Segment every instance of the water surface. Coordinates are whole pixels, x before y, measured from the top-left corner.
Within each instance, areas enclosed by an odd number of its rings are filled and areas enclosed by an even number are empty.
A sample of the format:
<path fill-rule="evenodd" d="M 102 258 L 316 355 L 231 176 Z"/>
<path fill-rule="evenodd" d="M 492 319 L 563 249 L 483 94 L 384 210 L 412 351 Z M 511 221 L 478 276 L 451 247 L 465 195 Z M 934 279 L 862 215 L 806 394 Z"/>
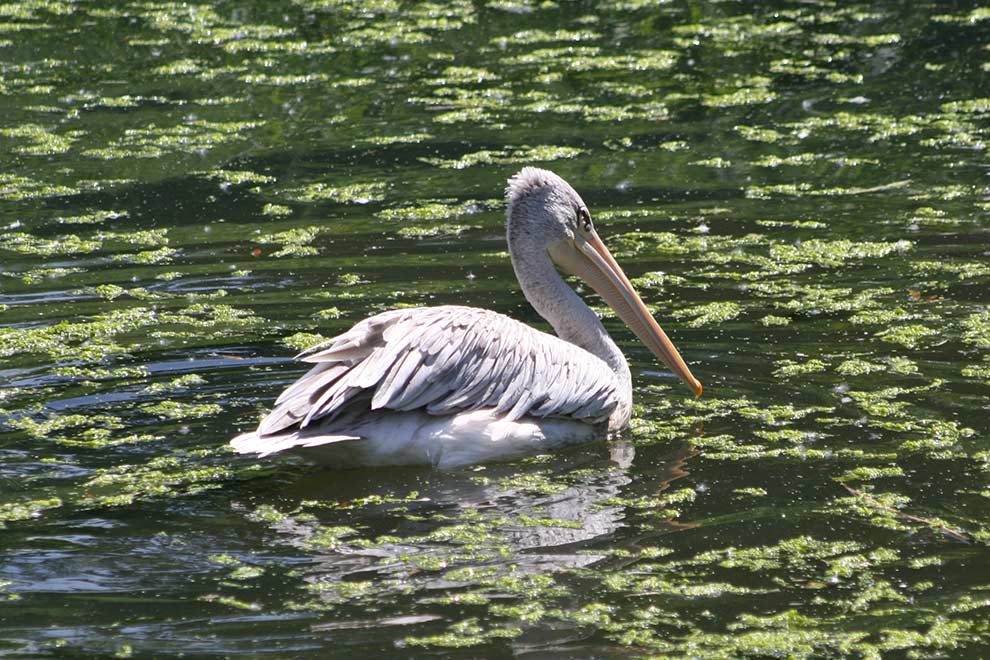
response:
<path fill-rule="evenodd" d="M 619 0 L 605 3 L 493 2 L 51 2 L 0 4 L 0 522 L 0 652 L 15 655 L 382 655 L 523 656 L 983 656 L 990 647 L 990 386 L 990 188 L 987 163 L 990 12 L 976 3 L 875 3 Z M 503 312 L 546 329 L 519 293 L 504 250 L 501 200 L 505 179 L 525 163 L 551 167 L 574 184 L 591 207 L 598 229 L 707 389 L 694 401 L 617 320 L 600 310 L 633 367 L 636 409 L 631 429 L 606 445 L 447 472 L 423 469 L 322 471 L 297 460 L 235 457 L 224 445 L 231 435 L 254 426 L 283 387 L 305 370 L 291 355 L 375 312 L 402 305 L 471 304 Z"/>

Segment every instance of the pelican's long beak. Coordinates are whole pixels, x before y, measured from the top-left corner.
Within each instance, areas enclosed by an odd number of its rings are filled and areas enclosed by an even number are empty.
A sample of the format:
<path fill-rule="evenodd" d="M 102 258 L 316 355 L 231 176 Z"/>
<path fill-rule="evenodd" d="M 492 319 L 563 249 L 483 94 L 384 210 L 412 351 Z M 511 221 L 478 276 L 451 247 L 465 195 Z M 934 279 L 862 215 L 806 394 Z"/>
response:
<path fill-rule="evenodd" d="M 675 374 L 690 388 L 696 397 L 702 394 L 703 386 L 693 375 L 676 348 L 653 317 L 614 258 L 596 233 L 592 231 L 589 235 L 576 235 L 574 242 L 560 241 L 548 247 L 551 257 L 564 269 L 584 279 L 607 303 L 646 346 Z"/>

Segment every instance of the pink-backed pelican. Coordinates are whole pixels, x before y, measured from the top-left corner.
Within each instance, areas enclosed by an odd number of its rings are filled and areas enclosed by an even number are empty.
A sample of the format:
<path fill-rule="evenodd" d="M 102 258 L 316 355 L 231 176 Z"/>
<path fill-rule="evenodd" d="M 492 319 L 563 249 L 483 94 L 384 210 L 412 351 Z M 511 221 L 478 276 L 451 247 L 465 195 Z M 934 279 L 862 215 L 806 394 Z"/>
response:
<path fill-rule="evenodd" d="M 288 450 L 337 467 L 423 464 L 450 467 L 527 454 L 595 439 L 625 427 L 632 413 L 632 381 L 627 362 L 597 316 L 559 275 L 557 268 L 584 279 L 663 363 L 699 397 L 703 389 L 597 234 L 584 201 L 568 183 L 550 171 L 527 166 L 509 180 L 507 188 L 507 239 L 512 265 L 526 299 L 553 328 L 557 336 L 541 332 L 504 315 L 484 309 L 461 306 L 420 307 L 387 311 L 363 320 L 349 330 L 299 355 L 300 359 L 316 365 L 282 393 L 256 430 L 236 436 L 230 443 L 237 452 L 265 455 Z"/>

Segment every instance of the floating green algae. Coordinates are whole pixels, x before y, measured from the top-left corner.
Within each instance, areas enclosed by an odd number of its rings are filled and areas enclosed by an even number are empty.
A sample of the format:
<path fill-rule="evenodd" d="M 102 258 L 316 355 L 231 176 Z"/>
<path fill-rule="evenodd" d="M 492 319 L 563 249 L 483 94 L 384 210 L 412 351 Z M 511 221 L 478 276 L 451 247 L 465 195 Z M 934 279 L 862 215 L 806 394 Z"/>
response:
<path fill-rule="evenodd" d="M 317 249 L 309 244 L 321 233 L 327 231 L 327 227 L 317 226 L 297 228 L 272 234 L 265 234 L 256 238 L 257 242 L 264 245 L 275 244 L 282 246 L 277 250 L 269 255 L 276 258 L 291 256 L 303 256 L 317 254 Z"/>
<path fill-rule="evenodd" d="M 63 254 L 75 254 L 92 252 L 102 247 L 102 242 L 97 239 L 87 240 L 72 234 L 55 237 L 51 239 L 40 239 L 30 234 L 22 232 L 6 233 L 0 241 L 0 249 L 17 252 L 24 254 L 46 255 Z"/>
<path fill-rule="evenodd" d="M 271 176 L 244 170 L 233 170 L 217 169 L 205 174 L 210 178 L 221 181 L 223 185 L 237 185 L 267 183 L 271 183 L 275 182 L 275 178 Z"/>
<path fill-rule="evenodd" d="M 771 102 L 776 98 L 776 94 L 769 89 L 771 79 L 764 77 L 755 77 L 747 80 L 739 81 L 737 89 L 723 93 L 706 95 L 702 100 L 702 104 L 706 106 L 720 108 L 764 104 Z"/>
<path fill-rule="evenodd" d="M 145 405 L 141 408 L 145 413 L 172 420 L 179 419 L 185 419 L 207 417 L 211 417 L 221 412 L 222 408 L 216 404 L 185 404 L 173 401 L 163 401 L 158 403 Z"/>
<path fill-rule="evenodd" d="M 455 236 L 475 227 L 468 225 L 462 225 L 446 223 L 443 223 L 426 227 L 402 227 L 397 231 L 398 235 L 407 238 L 431 238 L 439 236 Z"/>
<path fill-rule="evenodd" d="M 717 324 L 736 318 L 742 311 L 741 306 L 736 303 L 728 302 L 717 302 L 680 310 L 674 313 L 674 318 L 681 319 L 691 319 L 686 323 L 690 327 L 699 327 Z"/>
<path fill-rule="evenodd" d="M 58 498 L 51 498 L 20 502 L 8 502 L 0 503 L 0 529 L 5 528 L 8 522 L 31 519 L 40 516 L 43 511 L 60 507 L 63 502 Z"/>
<path fill-rule="evenodd" d="M 645 71 L 671 69 L 677 60 L 677 54 L 671 51 L 655 50 L 645 50 L 619 55 L 604 55 L 601 48 L 592 46 L 568 46 L 560 48 L 533 49 L 522 55 L 507 58 L 504 63 L 510 66 L 536 67 L 540 70 L 546 71 L 555 64 L 570 72 L 580 72 L 602 70 Z"/>
<path fill-rule="evenodd" d="M 485 150 L 467 154 L 456 160 L 424 159 L 427 163 L 440 167 L 454 169 L 462 169 L 481 164 L 496 164 L 525 163 L 543 161 L 551 161 L 577 157 L 585 151 L 579 148 L 561 146 L 543 145 L 534 147 L 525 146 L 513 149 L 495 150 Z"/>
<path fill-rule="evenodd" d="M 277 217 L 292 215 L 292 210 L 290 207 L 283 205 L 266 203 L 261 212 L 264 215 Z"/>
<path fill-rule="evenodd" d="M 350 203 L 365 204 L 383 199 L 387 185 L 381 182 L 370 182 L 366 183 L 354 183 L 343 186 L 334 186 L 323 183 L 313 183 L 300 188 L 286 190 L 284 194 L 291 200 L 301 202 L 332 201 L 343 203 Z"/>
<path fill-rule="evenodd" d="M 7 173 L 0 173 L 0 200 L 16 201 L 73 195 L 79 191 L 75 188 L 58 184 L 50 184 L 34 179 Z"/>
<path fill-rule="evenodd" d="M 478 202 L 470 201 L 459 202 L 453 199 L 430 201 L 419 205 L 385 209 L 375 215 L 386 220 L 429 222 L 449 219 L 477 212 L 482 207 Z"/>
<path fill-rule="evenodd" d="M 732 162 L 718 157 L 714 158 L 694 161 L 690 164 L 694 165 L 719 169 L 723 168 L 732 167 Z"/>
<path fill-rule="evenodd" d="M 919 324 L 910 324 L 906 325 L 893 327 L 879 333 L 876 335 L 885 341 L 903 346 L 909 348 L 918 348 L 923 343 L 931 340 L 927 339 L 939 335 L 938 330 Z"/>
<path fill-rule="evenodd" d="M 74 141 L 79 137 L 75 134 L 61 134 L 53 133 L 51 128 L 35 124 L 24 124 L 15 128 L 5 129 L 0 129 L 0 136 L 27 143 L 15 148 L 15 152 L 26 155 L 45 156 L 64 153 L 68 151 Z"/>
<path fill-rule="evenodd" d="M 387 135 L 369 137 L 367 141 L 372 144 L 385 146 L 397 144 L 418 143 L 428 140 L 434 137 L 432 134 L 424 132 L 420 133 L 413 133 L 401 135 Z"/>
<path fill-rule="evenodd" d="M 123 464 L 110 468 L 99 470 L 95 476 L 84 483 L 85 490 L 77 505 L 94 508 L 127 506 L 141 499 L 151 497 L 200 495 L 206 491 L 221 488 L 235 473 L 231 468 L 224 466 L 196 466 L 172 456 L 161 456 L 141 465 Z"/>
<path fill-rule="evenodd" d="M 128 212 L 120 210 L 97 210 L 75 215 L 67 216 L 59 216 L 55 218 L 54 222 L 61 224 L 80 224 L 84 225 L 104 223 L 108 220 L 115 220 L 129 216 Z"/>
<path fill-rule="evenodd" d="M 791 321 L 789 318 L 776 315 L 766 315 L 760 319 L 761 324 L 765 326 L 784 326 L 789 325 Z"/>
<path fill-rule="evenodd" d="M 520 31 L 508 36 L 493 37 L 492 43 L 503 48 L 510 45 L 516 45 L 546 42 L 567 42 L 594 41 L 601 37 L 600 33 L 590 30 L 570 30 L 560 29 L 550 32 L 540 29 Z"/>
<path fill-rule="evenodd" d="M 328 337 L 322 335 L 311 333 L 300 332 L 284 338 L 281 342 L 288 347 L 300 352 L 321 344 L 327 341 Z"/>
<path fill-rule="evenodd" d="M 846 240 L 829 241 L 817 239 L 813 239 L 796 245 L 775 244 L 770 247 L 770 257 L 786 262 L 806 262 L 821 267 L 836 266 L 848 260 L 881 257 L 897 252 L 902 253 L 912 248 L 910 241 L 903 240 L 894 242 L 859 243 Z"/>
<path fill-rule="evenodd" d="M 197 119 L 168 127 L 161 127 L 152 124 L 141 128 L 126 129 L 123 136 L 103 148 L 95 148 L 84 150 L 82 155 L 105 160 L 113 160 L 121 158 L 158 158 L 171 153 L 184 153 L 188 154 L 206 151 L 225 143 L 244 139 L 243 132 L 258 126 L 258 122 L 212 122 L 200 119 Z"/>

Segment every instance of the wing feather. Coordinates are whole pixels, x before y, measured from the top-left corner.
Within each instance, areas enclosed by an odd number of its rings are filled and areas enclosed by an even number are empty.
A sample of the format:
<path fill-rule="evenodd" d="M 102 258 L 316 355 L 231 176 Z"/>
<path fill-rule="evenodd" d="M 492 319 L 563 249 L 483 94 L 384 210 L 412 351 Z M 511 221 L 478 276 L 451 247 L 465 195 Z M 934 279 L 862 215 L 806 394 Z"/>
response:
<path fill-rule="evenodd" d="M 605 420 L 618 404 L 618 381 L 605 363 L 583 349 L 497 313 L 481 309 L 455 306 L 394 310 L 364 320 L 345 332 L 300 355 L 300 359 L 315 364 L 311 370 L 287 389 L 278 399 L 274 409 L 258 428 L 258 435 L 302 429 L 321 420 L 332 419 L 345 412 L 374 409 L 409 410 L 421 409 L 438 416 L 489 407 L 513 421 L 524 416 L 572 418 L 592 422 Z"/>
<path fill-rule="evenodd" d="M 422 364 L 423 354 L 418 350 L 414 349 L 405 352 L 400 359 L 396 360 L 387 376 L 378 386 L 372 401 L 372 409 L 384 408 L 397 409 L 402 409 L 398 402 L 406 385 L 417 369 Z"/>

